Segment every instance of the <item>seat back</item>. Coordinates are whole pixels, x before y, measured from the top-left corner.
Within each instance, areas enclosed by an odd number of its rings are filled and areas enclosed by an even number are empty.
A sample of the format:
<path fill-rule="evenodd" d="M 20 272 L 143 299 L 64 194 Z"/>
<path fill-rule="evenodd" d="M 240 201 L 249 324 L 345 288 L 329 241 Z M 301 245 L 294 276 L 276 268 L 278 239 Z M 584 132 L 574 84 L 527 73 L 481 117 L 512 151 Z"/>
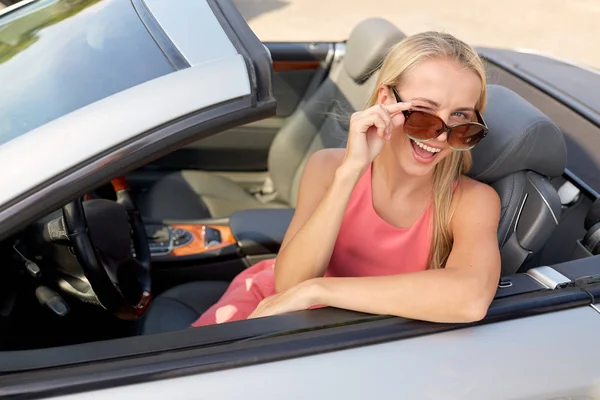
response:
<path fill-rule="evenodd" d="M 560 221 L 561 203 L 557 191 L 548 180 L 563 174 L 566 164 L 566 144 L 561 131 L 548 117 L 513 91 L 501 86 L 488 85 L 488 104 L 484 114 L 484 118 L 489 128 L 489 135 L 472 151 L 473 159 L 473 167 L 469 174 L 472 178 L 491 185 L 499 194 L 502 205 L 498 238 L 501 250 L 503 275 L 514 274 L 528 260 L 541 250 Z"/>
<path fill-rule="evenodd" d="M 269 174 L 277 194 L 277 200 L 295 206 L 301 174 L 308 157 L 319 149 L 342 147 L 345 143 L 350 115 L 357 110 L 363 109 L 375 87 L 376 77 L 375 71 L 391 47 L 407 36 L 385 19 L 374 18 L 360 22 L 352 32 L 346 44 L 345 56 L 332 65 L 329 75 L 311 97 L 303 102 L 287 120 L 276 136 L 270 148 L 268 162 Z"/>

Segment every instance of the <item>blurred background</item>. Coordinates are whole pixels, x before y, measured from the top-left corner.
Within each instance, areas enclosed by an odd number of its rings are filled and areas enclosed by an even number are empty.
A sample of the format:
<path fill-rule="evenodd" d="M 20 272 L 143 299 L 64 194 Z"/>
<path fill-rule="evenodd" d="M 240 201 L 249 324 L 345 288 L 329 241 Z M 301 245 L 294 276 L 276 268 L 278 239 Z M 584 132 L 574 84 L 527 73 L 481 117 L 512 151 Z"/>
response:
<path fill-rule="evenodd" d="M 363 19 L 376 16 L 387 18 L 408 34 L 431 29 L 449 32 L 474 45 L 526 50 L 545 54 L 577 64 L 600 69 L 600 0 L 445 0 L 255 0 L 233 0 L 259 38 L 264 41 L 316 41 L 345 40 L 355 25 Z M 19 0 L 0 0 L 0 8 L 13 3 Z M 170 0 L 175 5 L 178 0 Z"/>
<path fill-rule="evenodd" d="M 383 0 L 233 0 L 260 39 L 264 41 L 313 40 L 342 40 L 347 38 L 352 28 L 363 19 L 376 16 L 388 19 L 409 35 L 424 30 L 441 30 L 455 35 L 473 45 L 520 49 L 539 52 L 575 63 L 600 68 L 600 0 Z"/>

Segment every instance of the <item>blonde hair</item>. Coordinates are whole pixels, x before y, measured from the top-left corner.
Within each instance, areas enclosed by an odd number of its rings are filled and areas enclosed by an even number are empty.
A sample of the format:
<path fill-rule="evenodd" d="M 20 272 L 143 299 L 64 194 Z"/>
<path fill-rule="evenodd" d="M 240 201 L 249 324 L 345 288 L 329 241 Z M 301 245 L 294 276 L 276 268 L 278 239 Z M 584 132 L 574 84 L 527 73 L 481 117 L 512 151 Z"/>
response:
<path fill-rule="evenodd" d="M 378 100 L 378 89 L 382 86 L 389 86 L 398 87 L 402 85 L 402 81 L 407 72 L 425 61 L 437 58 L 445 58 L 455 61 L 463 67 L 476 73 L 481 81 L 481 91 L 479 99 L 475 106 L 479 112 L 483 114 L 486 104 L 486 81 L 485 70 L 483 62 L 475 50 L 469 45 L 449 34 L 429 31 L 409 36 L 390 49 L 381 65 L 378 75 L 376 88 L 368 101 L 367 107 L 375 105 Z M 428 269 L 438 269 L 444 267 L 452 248 L 453 240 L 450 224 L 453 211 L 451 207 L 454 184 L 462 174 L 468 172 L 472 165 L 472 157 L 470 151 L 454 151 L 435 167 L 434 178 L 433 196 L 435 211 L 433 223 L 433 231 L 428 262 Z"/>

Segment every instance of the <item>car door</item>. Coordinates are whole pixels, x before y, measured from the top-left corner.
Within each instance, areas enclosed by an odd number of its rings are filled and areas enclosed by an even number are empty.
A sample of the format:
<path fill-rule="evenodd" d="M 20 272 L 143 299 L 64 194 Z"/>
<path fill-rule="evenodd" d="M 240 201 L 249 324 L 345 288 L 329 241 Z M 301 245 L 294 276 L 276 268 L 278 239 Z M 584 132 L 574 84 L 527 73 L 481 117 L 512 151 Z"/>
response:
<path fill-rule="evenodd" d="M 1 211 L 16 216 L 13 206 L 24 209 L 32 218 L 46 206 L 44 202 L 57 200 L 32 189 L 41 187 L 50 193 L 58 182 L 56 173 L 67 179 L 70 174 L 81 174 L 95 162 L 99 172 L 123 157 L 139 160 L 129 170 L 146 163 L 142 158 L 157 159 L 179 148 L 216 133 L 246 123 L 274 116 L 277 110 L 272 87 L 272 63 L 268 51 L 252 32 L 235 7 L 229 2 L 186 0 L 173 9 L 162 0 L 59 0 L 50 2 L 34 1 L 1 11 L 0 48 L 1 72 L 15 79 L 6 79 L 2 89 L 5 96 L 0 99 L 0 141 L 8 142 L 19 136 L 19 140 L 1 148 L 3 162 L 14 166 L 13 159 L 22 159 L 21 148 L 27 148 L 36 155 L 35 163 L 20 163 L 19 174 L 5 174 L 2 178 L 11 189 L 0 194 Z M 13 225 L 14 219 L 2 218 L 5 231 L 18 228 L 22 221 Z M 59 196 L 74 194 L 83 188 L 69 184 Z M 54 40 L 42 34 L 49 31 L 62 41 Z M 128 151 L 122 146 L 133 146 Z"/>
<path fill-rule="evenodd" d="M 465 400 L 536 399 L 597 399 L 600 389 L 596 359 L 597 352 L 592 350 L 596 332 L 600 327 L 600 315 L 588 306 L 542 315 L 401 340 L 376 343 L 364 347 L 344 348 L 332 351 L 322 343 L 322 350 L 310 355 L 304 353 L 300 344 L 295 356 L 286 359 L 261 357 L 260 352 L 255 351 L 255 363 L 230 362 L 237 367 L 213 368 L 210 373 L 181 365 L 179 376 L 155 373 L 153 377 L 142 383 L 137 383 L 135 378 L 99 389 L 88 384 L 89 392 L 73 393 L 67 389 L 55 400 L 81 400 L 107 398 L 115 400 L 141 398 L 148 400 L 163 399 L 166 392 L 172 400 L 196 398 L 265 400 L 294 399 L 353 399 L 380 398 Z M 284 344 L 278 346 L 284 352 Z"/>

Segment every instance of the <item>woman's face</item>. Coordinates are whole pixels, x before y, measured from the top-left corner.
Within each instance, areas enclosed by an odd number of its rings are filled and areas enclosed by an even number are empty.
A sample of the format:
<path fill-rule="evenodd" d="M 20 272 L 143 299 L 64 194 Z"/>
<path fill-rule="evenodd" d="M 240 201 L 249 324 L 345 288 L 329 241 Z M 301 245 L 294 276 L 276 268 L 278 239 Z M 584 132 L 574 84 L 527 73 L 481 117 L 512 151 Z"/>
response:
<path fill-rule="evenodd" d="M 449 126 L 467 122 L 476 121 L 474 108 L 479 99 L 481 91 L 481 81 L 476 73 L 463 67 L 454 61 L 446 59 L 433 59 L 419 65 L 407 73 L 403 78 L 401 86 L 395 88 L 403 101 L 410 101 L 413 109 L 436 114 Z M 402 127 L 397 127 L 388 143 L 400 166 L 407 174 L 417 176 L 425 176 L 433 172 L 435 166 L 454 150 L 447 144 L 447 133 L 443 133 L 438 137 L 419 144 L 407 137 L 404 133 Z M 388 104 L 395 103 L 396 99 L 391 89 L 382 87 L 379 93 L 379 102 Z"/>

